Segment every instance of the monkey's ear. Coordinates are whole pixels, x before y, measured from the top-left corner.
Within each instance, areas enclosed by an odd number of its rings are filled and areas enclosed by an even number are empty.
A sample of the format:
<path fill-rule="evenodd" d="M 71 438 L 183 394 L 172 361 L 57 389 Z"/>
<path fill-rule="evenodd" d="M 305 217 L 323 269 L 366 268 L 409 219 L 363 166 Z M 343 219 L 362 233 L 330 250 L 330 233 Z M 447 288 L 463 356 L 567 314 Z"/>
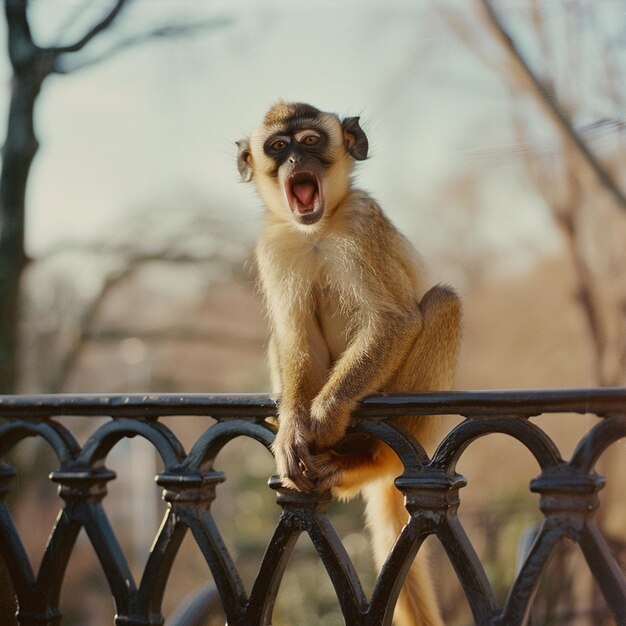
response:
<path fill-rule="evenodd" d="M 243 182 L 250 182 L 253 177 L 253 170 L 251 160 L 250 143 L 248 139 L 243 139 L 235 142 L 238 148 L 237 159 L 237 165 L 239 173 Z"/>
<path fill-rule="evenodd" d="M 357 160 L 364 160 L 367 158 L 369 143 L 366 135 L 359 124 L 359 116 L 346 118 L 341 122 L 346 148 L 351 155 Z"/>

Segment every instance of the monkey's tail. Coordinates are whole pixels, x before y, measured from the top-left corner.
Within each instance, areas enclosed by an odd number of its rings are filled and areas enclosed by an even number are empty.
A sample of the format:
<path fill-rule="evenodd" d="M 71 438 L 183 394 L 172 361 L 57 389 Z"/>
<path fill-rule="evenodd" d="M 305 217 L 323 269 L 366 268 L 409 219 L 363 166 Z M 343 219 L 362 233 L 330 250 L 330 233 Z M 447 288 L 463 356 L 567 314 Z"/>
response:
<path fill-rule="evenodd" d="M 371 533 L 375 560 L 379 569 L 383 565 L 402 528 L 408 520 L 408 513 L 404 503 L 404 497 L 389 479 L 371 482 L 363 488 L 363 495 L 366 502 L 366 520 Z M 394 623 L 398 626 L 444 626 L 439 611 L 424 549 L 422 545 L 407 575 L 398 599 L 394 615 Z"/>

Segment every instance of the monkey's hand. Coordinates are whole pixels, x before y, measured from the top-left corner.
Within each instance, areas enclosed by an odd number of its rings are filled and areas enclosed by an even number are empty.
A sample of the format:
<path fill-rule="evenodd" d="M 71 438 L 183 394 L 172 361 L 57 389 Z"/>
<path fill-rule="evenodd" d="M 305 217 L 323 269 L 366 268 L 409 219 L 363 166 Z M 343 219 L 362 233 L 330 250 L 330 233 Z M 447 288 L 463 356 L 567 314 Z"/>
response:
<path fill-rule="evenodd" d="M 313 492 L 315 485 L 316 476 L 308 443 L 300 430 L 283 423 L 280 427 L 271 448 L 275 457 L 278 473 L 284 486 L 290 488 L 307 493 Z"/>
<path fill-rule="evenodd" d="M 338 402 L 335 398 L 326 398 L 322 390 L 313 400 L 310 414 L 311 418 L 308 426 L 311 446 L 320 451 L 324 451 L 330 449 L 343 439 L 350 424 L 352 411 L 357 403 Z"/>

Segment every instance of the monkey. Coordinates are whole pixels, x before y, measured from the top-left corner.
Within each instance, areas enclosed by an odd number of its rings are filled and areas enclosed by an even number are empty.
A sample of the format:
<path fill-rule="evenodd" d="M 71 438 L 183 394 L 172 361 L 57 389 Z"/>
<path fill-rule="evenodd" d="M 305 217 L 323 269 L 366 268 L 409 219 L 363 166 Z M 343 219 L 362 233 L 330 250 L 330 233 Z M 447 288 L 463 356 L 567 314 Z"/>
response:
<path fill-rule="evenodd" d="M 426 290 L 424 264 L 409 240 L 397 230 L 371 195 L 355 187 L 352 177 L 355 162 L 366 160 L 370 144 L 357 116 L 342 118 L 307 104 L 280 100 L 269 108 L 260 126 L 238 143 L 237 164 L 241 180 L 254 183 L 265 209 L 256 247 L 259 280 L 271 326 L 268 350 L 272 390 L 279 394 L 277 434 L 272 448 L 282 485 L 305 493 L 331 491 L 333 497 L 346 500 L 362 493 L 366 503 L 366 520 L 372 536 L 376 564 L 381 567 L 408 517 L 403 497 L 393 481 L 404 470 L 398 457 L 388 446 L 372 437 L 347 434 L 354 411 L 362 398 L 377 392 L 411 392 L 448 389 L 453 385 L 460 342 L 461 300 L 451 288 L 439 285 Z M 394 622 L 399 626 L 439 626 L 443 624 L 422 549 L 407 575 L 394 612 Z M 436 429 L 432 416 L 393 417 L 395 423 L 411 432 L 424 446 L 432 445 Z"/>

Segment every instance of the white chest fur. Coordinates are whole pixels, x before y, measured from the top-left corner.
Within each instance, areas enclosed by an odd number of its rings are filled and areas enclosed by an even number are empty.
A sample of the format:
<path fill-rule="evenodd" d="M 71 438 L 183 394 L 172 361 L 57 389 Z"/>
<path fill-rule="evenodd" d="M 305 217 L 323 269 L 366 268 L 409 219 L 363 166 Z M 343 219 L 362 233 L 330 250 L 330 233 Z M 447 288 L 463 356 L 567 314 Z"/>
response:
<path fill-rule="evenodd" d="M 333 362 L 346 350 L 349 339 L 351 321 L 358 309 L 362 293 L 361 277 L 362 270 L 357 253 L 357 248 L 346 233 L 312 237 L 286 232 L 278 228 L 272 229 L 271 236 L 264 241 L 270 244 L 257 250 L 260 270 L 263 281 L 269 281 L 280 293 L 278 304 L 275 297 L 268 304 L 273 314 L 282 318 L 286 307 L 313 307 L 315 319 L 320 333 L 314 333 L 316 340 L 324 339 Z"/>
<path fill-rule="evenodd" d="M 339 295 L 328 286 L 326 287 L 317 287 L 315 290 L 315 299 L 316 315 L 321 333 L 327 345 L 332 361 L 335 361 L 347 347 L 349 327 L 348 313 L 345 304 L 342 305 Z"/>

